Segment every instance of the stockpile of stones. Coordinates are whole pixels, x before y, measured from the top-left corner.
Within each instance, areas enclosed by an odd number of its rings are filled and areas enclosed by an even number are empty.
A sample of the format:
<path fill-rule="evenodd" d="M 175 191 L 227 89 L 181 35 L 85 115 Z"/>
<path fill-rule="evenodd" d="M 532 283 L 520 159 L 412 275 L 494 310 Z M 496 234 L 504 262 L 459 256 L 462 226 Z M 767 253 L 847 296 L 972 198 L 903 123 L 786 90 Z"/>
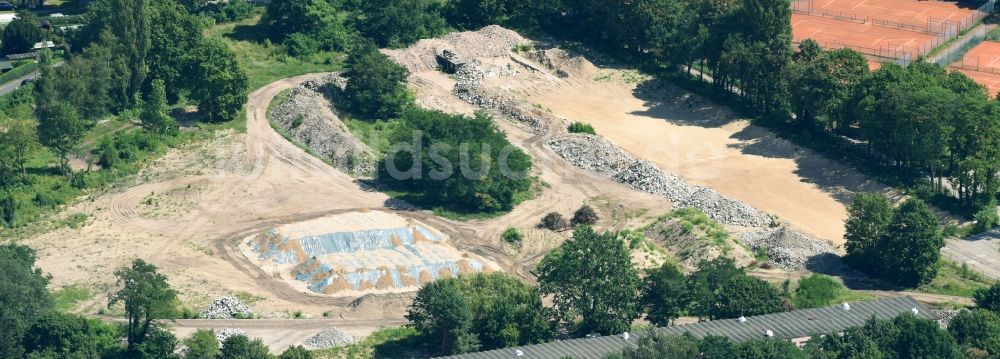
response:
<path fill-rule="evenodd" d="M 566 133 L 549 138 L 547 145 L 572 165 L 606 175 L 632 188 L 666 198 L 677 208 L 697 208 L 718 223 L 749 228 L 737 235 L 746 245 L 754 249 L 765 248 L 770 260 L 777 266 L 787 270 L 804 270 L 807 266 L 838 265 L 835 249 L 825 242 L 785 226 L 776 226 L 775 221 L 770 215 L 747 204 L 723 195 L 714 190 L 692 184 L 677 176 L 663 171 L 649 161 L 636 159 L 599 136 Z M 832 263 L 822 263 L 828 259 Z"/>
<path fill-rule="evenodd" d="M 344 79 L 339 76 L 332 75 L 321 79 L 307 82 L 291 90 L 286 100 L 270 109 L 269 120 L 290 136 L 310 149 L 319 157 L 329 161 L 336 167 L 355 175 L 370 175 L 375 169 L 376 157 L 370 149 L 355 137 L 339 118 L 329 99 L 323 96 L 323 92 L 337 91 L 345 85 Z"/>
<path fill-rule="evenodd" d="M 352 336 L 334 327 L 330 327 L 305 340 L 304 344 L 308 347 L 316 349 L 330 348 L 350 344 L 355 342 L 355 338 Z"/>
<path fill-rule="evenodd" d="M 650 162 L 636 159 L 601 137 L 583 134 L 571 134 L 567 133 L 553 137 L 548 142 L 548 146 L 562 157 L 575 166 L 604 174 L 635 189 L 664 197 L 680 208 L 690 207 L 699 209 L 712 219 L 724 224 L 746 227 L 758 227 L 769 226 L 772 221 L 771 216 L 746 204 L 724 196 L 713 190 L 691 184 L 679 177 L 665 172 Z"/>
<path fill-rule="evenodd" d="M 471 83 L 458 83 L 453 90 L 453 93 L 462 100 L 472 105 L 483 109 L 495 111 L 506 117 L 520 124 L 528 131 L 535 134 L 547 134 L 549 121 L 546 117 L 550 117 L 540 110 L 531 106 L 532 105 L 516 100 L 509 96 L 494 93 L 476 85 Z"/>
<path fill-rule="evenodd" d="M 834 270 L 842 264 L 835 250 L 830 244 L 785 226 L 771 228 L 757 228 L 736 234 L 746 245 L 756 250 L 761 248 L 765 249 L 771 262 L 783 269 L 791 271 L 806 270 L 826 272 Z"/>
<path fill-rule="evenodd" d="M 254 312 L 238 298 L 231 296 L 227 296 L 215 300 L 199 314 L 201 318 L 210 319 L 223 319 L 246 318 L 250 318 L 254 316 Z"/>
<path fill-rule="evenodd" d="M 238 336 L 240 335 L 247 336 L 246 332 L 242 330 L 233 328 L 222 328 L 214 331 L 216 339 L 221 348 L 222 343 L 228 338 L 234 336 Z"/>

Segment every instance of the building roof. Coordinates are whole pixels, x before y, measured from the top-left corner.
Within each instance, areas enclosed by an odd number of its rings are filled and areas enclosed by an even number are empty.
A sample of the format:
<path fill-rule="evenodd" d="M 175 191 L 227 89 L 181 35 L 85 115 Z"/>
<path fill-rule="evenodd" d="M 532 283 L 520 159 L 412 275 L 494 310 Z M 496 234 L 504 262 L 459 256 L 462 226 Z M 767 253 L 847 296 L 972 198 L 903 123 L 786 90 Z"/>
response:
<path fill-rule="evenodd" d="M 728 319 L 657 328 L 662 333 L 670 335 L 680 335 L 688 332 L 698 338 L 710 335 L 724 336 L 738 342 L 766 337 L 769 330 L 777 338 L 793 339 L 822 334 L 840 332 L 850 327 L 862 326 L 869 318 L 889 319 L 905 313 L 913 312 L 920 319 L 938 319 L 931 311 L 910 297 L 895 297 L 848 304 L 848 310 L 842 305 L 830 307 L 802 310 L 748 317 L 742 322 L 738 319 Z M 577 359 L 603 358 L 608 354 L 620 352 L 625 349 L 635 347 L 641 333 L 634 333 L 627 337 L 618 335 L 573 339 L 520 347 L 516 347 L 444 357 L 452 359 L 508 359 L 513 358 L 536 359 L 560 359 L 568 356 Z M 516 355 L 519 349 L 522 355 Z"/>

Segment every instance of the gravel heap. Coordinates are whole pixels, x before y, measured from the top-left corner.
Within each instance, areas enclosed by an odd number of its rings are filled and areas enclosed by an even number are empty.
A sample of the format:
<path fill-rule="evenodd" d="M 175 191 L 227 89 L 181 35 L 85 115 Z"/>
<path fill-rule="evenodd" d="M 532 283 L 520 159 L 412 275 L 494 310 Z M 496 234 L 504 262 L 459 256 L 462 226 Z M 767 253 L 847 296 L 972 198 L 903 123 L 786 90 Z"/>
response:
<path fill-rule="evenodd" d="M 765 248 L 771 261 L 780 268 L 791 271 L 805 270 L 820 271 L 827 271 L 842 265 L 834 248 L 825 242 L 785 226 L 773 228 L 760 228 L 736 234 L 748 246 L 754 249 Z"/>
<path fill-rule="evenodd" d="M 459 59 L 469 59 L 499 57 L 506 57 L 518 45 L 531 43 L 531 41 L 524 38 L 514 31 L 495 25 L 491 25 L 475 31 L 452 33 L 440 38 L 424 39 L 405 49 L 383 50 L 385 54 L 404 67 L 412 73 L 424 71 L 433 71 L 438 67 L 436 55 L 448 50 L 456 54 Z"/>
<path fill-rule="evenodd" d="M 463 66 L 456 72 L 455 76 L 458 83 L 471 84 L 480 84 L 484 81 L 495 78 L 502 77 L 510 77 L 518 75 L 518 71 L 510 67 L 505 67 L 483 64 L 478 58 Z"/>
<path fill-rule="evenodd" d="M 349 129 L 340 121 L 329 99 L 319 91 L 333 91 L 344 85 L 344 80 L 337 75 L 316 81 L 307 82 L 291 90 L 287 100 L 271 108 L 269 114 L 269 120 L 299 142 L 306 146 L 319 157 L 329 161 L 336 167 L 355 175 L 365 175 L 374 172 L 376 157 L 370 148 L 353 136 Z"/>
<path fill-rule="evenodd" d="M 305 340 L 304 344 L 308 347 L 316 349 L 321 349 L 334 347 L 354 343 L 356 338 L 334 327 L 330 327 Z"/>
<path fill-rule="evenodd" d="M 679 208 L 697 208 L 713 219 L 724 224 L 747 227 L 760 227 L 769 226 L 772 222 L 771 216 L 746 204 L 727 197 L 711 189 L 691 184 L 679 177 L 665 172 L 647 160 L 638 160 L 599 136 L 580 134 L 563 134 L 551 138 L 547 145 L 562 157 L 575 166 L 608 175 L 617 181 L 638 190 L 664 197 Z"/>
<path fill-rule="evenodd" d="M 938 321 L 939 325 L 947 327 L 953 319 L 961 313 L 969 309 L 932 309 L 931 311 L 939 318 Z"/>
<path fill-rule="evenodd" d="M 201 318 L 210 319 L 233 319 L 238 317 L 247 318 L 254 316 L 254 312 L 238 298 L 231 296 L 227 296 L 215 300 L 199 314 Z"/>
<path fill-rule="evenodd" d="M 462 100 L 476 107 L 497 112 L 521 125 L 529 132 L 536 134 L 547 134 L 548 126 L 553 120 L 550 115 L 537 108 L 525 102 L 516 100 L 511 96 L 489 91 L 473 83 L 458 83 L 453 90 L 453 93 Z"/>
<path fill-rule="evenodd" d="M 214 331 L 216 339 L 221 347 L 223 342 L 228 338 L 232 336 L 238 336 L 240 335 L 247 336 L 246 332 L 240 329 L 228 328 L 222 328 Z"/>

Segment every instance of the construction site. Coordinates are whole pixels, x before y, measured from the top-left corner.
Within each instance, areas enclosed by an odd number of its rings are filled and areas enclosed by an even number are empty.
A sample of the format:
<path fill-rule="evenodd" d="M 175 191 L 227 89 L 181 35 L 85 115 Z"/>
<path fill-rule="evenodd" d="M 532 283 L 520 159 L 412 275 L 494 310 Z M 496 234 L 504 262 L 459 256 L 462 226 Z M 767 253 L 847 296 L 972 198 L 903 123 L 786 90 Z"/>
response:
<path fill-rule="evenodd" d="M 335 103 L 324 102 L 326 85 L 343 86 L 336 74 L 305 75 L 275 82 L 249 94 L 246 134 L 225 131 L 195 148 L 175 149 L 143 170 L 134 182 L 72 205 L 65 213 L 87 213 L 93 220 L 80 228 L 59 228 L 32 236 L 25 241 L 39 250 L 39 264 L 58 284 L 81 283 L 101 294 L 113 286 L 111 272 L 132 257 L 145 258 L 166 273 L 185 306 L 229 313 L 218 300 L 238 293 L 255 300 L 247 304 L 259 318 L 288 319 L 293 309 L 305 317 L 337 319 L 352 336 L 363 336 L 382 326 L 399 325 L 415 291 L 424 283 L 468 273 L 501 271 L 528 282 L 535 280 L 531 271 L 544 256 L 572 234 L 536 228 L 541 217 L 550 212 L 569 213 L 586 202 L 600 213 L 599 229 L 616 230 L 646 227 L 651 238 L 669 232 L 658 220 L 680 207 L 696 209 L 732 234 L 722 249 L 679 250 L 693 246 L 660 238 L 668 254 L 689 265 L 726 254 L 748 264 L 761 252 L 778 268 L 766 274 L 777 278 L 811 272 L 839 274 L 847 206 L 857 192 L 880 192 L 899 197 L 892 189 L 841 164 L 779 138 L 723 106 L 595 55 L 562 48 L 556 42 L 536 41 L 496 25 L 478 31 L 455 33 L 384 53 L 409 71 L 408 84 L 421 107 L 457 114 L 489 113 L 511 141 L 533 158 L 533 173 L 544 185 L 539 194 L 497 218 L 462 220 L 444 218 L 394 199 L 368 186 L 348 164 L 353 155 L 372 153 L 340 122 Z M 985 10 L 922 0 L 923 12 L 906 0 L 808 2 L 794 4 L 793 27 L 796 41 L 814 37 L 825 47 L 858 49 L 875 61 L 909 62 L 958 34 Z M 277 352 L 304 339 L 273 328 L 250 328 Z M 518 249 L 504 242 L 500 234 L 511 227 L 527 234 Z M 570 122 L 590 123 L 598 135 L 567 133 Z M 97 312 L 103 305 L 100 295 L 80 305 L 80 312 Z M 633 254 L 639 266 L 653 266 L 665 259 Z M 274 130 L 281 127 L 297 146 Z M 335 333 L 337 343 L 348 334 Z M 992 66 L 995 59 L 976 66 Z"/>

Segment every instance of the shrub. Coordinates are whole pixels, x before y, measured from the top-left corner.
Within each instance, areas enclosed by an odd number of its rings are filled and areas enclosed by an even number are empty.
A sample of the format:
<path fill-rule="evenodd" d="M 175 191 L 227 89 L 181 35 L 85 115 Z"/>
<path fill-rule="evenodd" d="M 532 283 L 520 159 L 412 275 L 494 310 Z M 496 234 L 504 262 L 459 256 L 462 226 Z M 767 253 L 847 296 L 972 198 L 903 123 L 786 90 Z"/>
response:
<path fill-rule="evenodd" d="M 595 210 L 591 207 L 587 205 L 583 205 L 575 212 L 573 218 L 571 219 L 571 223 L 573 226 L 582 225 L 592 225 L 596 223 L 599 219 L 599 218 Z"/>
<path fill-rule="evenodd" d="M 831 304 L 845 289 L 841 283 L 830 277 L 817 274 L 810 275 L 812 276 L 800 278 L 795 294 L 793 302 L 796 308 L 803 309 L 823 307 Z"/>
<path fill-rule="evenodd" d="M 983 205 L 974 215 L 975 223 L 973 231 L 975 233 L 981 233 L 992 229 L 1000 223 L 1000 216 L 998 216 L 995 201 L 992 201 Z"/>
<path fill-rule="evenodd" d="M 560 214 L 556 212 L 550 212 L 544 216 L 539 224 L 540 228 L 548 229 L 553 231 L 557 231 L 565 228 L 568 224 L 564 217 Z"/>
<path fill-rule="evenodd" d="M 16 217 L 17 202 L 13 195 L 8 194 L 0 198 L 0 214 L 2 214 L 2 224 L 10 228 L 14 228 Z"/>
<path fill-rule="evenodd" d="M 1000 313 L 1000 283 L 996 283 L 990 287 L 977 290 L 973 295 L 975 302 L 978 307 Z"/>
<path fill-rule="evenodd" d="M 41 207 L 55 207 L 63 203 L 57 198 L 50 193 L 44 192 L 37 192 L 32 202 Z"/>
<path fill-rule="evenodd" d="M 596 135 L 596 132 L 592 126 L 588 124 L 579 122 L 573 122 L 568 128 L 569 133 L 582 133 L 587 134 Z"/>
<path fill-rule="evenodd" d="M 519 244 L 523 239 L 523 235 L 516 229 L 512 227 L 508 227 L 502 234 L 502 239 L 506 242 L 512 244 Z"/>
<path fill-rule="evenodd" d="M 312 55 L 318 53 L 320 50 L 320 42 L 311 36 L 303 33 L 293 33 L 288 36 L 284 43 L 285 48 L 288 54 L 294 57 L 303 57 Z"/>

